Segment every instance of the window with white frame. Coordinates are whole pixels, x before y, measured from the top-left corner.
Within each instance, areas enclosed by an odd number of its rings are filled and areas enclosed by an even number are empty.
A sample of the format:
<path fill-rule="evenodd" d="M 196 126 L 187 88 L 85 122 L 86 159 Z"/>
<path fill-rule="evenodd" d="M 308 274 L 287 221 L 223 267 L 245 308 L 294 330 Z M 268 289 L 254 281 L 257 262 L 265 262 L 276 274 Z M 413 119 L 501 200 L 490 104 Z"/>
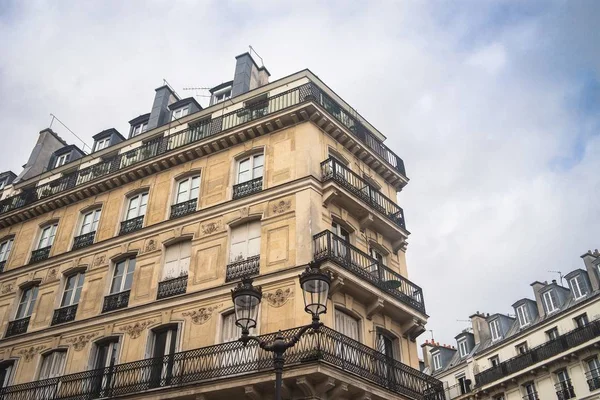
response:
<path fill-rule="evenodd" d="M 236 182 L 239 184 L 250 181 L 254 179 L 260 178 L 263 176 L 264 156 L 263 154 L 257 154 L 238 161 L 237 176 Z"/>
<path fill-rule="evenodd" d="M 337 331 L 359 342 L 359 321 L 355 318 L 340 310 L 336 308 L 335 311 L 335 326 Z"/>
<path fill-rule="evenodd" d="M 520 328 L 522 328 L 530 324 L 529 312 L 528 311 L 527 306 L 524 304 L 517 307 L 516 311 Z"/>
<path fill-rule="evenodd" d="M 582 314 L 575 317 L 574 318 L 575 325 L 577 328 L 581 328 L 585 326 L 589 323 L 589 320 L 586 312 Z"/>
<path fill-rule="evenodd" d="M 66 278 L 65 283 L 63 294 L 60 307 L 65 307 L 73 305 L 78 304 L 83 286 L 85 276 L 85 272 L 78 272 L 78 273 L 71 275 Z"/>
<path fill-rule="evenodd" d="M 377 329 L 376 338 L 377 350 L 381 353 L 385 354 L 388 358 L 393 359 L 394 357 L 394 339 L 389 335 L 381 329 Z"/>
<path fill-rule="evenodd" d="M 10 255 L 10 251 L 11 251 L 14 239 L 10 237 L 10 239 L 4 241 L 0 243 L 0 263 L 6 261 Z"/>
<path fill-rule="evenodd" d="M 95 210 L 87 212 L 83 215 L 79 232 L 77 236 L 79 236 L 90 233 L 95 232 L 97 229 L 101 213 L 101 209 L 95 209 Z"/>
<path fill-rule="evenodd" d="M 131 257 L 120 261 L 115 264 L 112 281 L 111 283 L 110 294 L 114 294 L 124 292 L 130 290 L 132 284 L 136 261 L 135 257 Z"/>
<path fill-rule="evenodd" d="M 54 166 L 56 168 L 61 166 L 69 162 L 70 160 L 71 152 L 64 154 L 56 157 L 55 163 Z"/>
<path fill-rule="evenodd" d="M 148 199 L 148 192 L 143 192 L 145 193 L 140 193 L 129 198 L 128 203 L 127 209 L 125 215 L 125 221 L 130 220 L 139 217 L 144 216 L 146 212 Z"/>
<path fill-rule="evenodd" d="M 500 356 L 496 355 L 492 357 L 491 357 L 488 359 L 492 368 L 495 367 L 497 367 L 500 363 L 499 357 Z"/>
<path fill-rule="evenodd" d="M 57 350 L 46 354 L 42 358 L 42 362 L 40 367 L 40 371 L 38 379 L 41 380 L 53 378 L 63 375 L 67 352 L 64 350 Z"/>
<path fill-rule="evenodd" d="M 37 285 L 23 289 L 18 307 L 17 308 L 15 319 L 20 319 L 28 317 L 31 315 L 37 298 L 39 289 Z"/>
<path fill-rule="evenodd" d="M 106 339 L 95 344 L 95 350 L 93 356 L 93 365 L 92 369 L 100 370 L 112 367 L 118 362 L 119 343 L 119 339 L 116 337 Z M 111 384 L 111 379 L 101 378 L 99 379 L 95 379 L 90 382 L 92 386 L 90 391 L 98 396 L 96 397 L 108 397 Z"/>
<path fill-rule="evenodd" d="M 6 184 L 8 180 L 8 178 L 3 178 L 5 179 L 0 179 L 0 190 L 3 190 L 6 185 Z"/>
<path fill-rule="evenodd" d="M 492 341 L 496 341 L 502 338 L 501 337 L 500 323 L 498 319 L 494 320 L 490 321 L 490 328 L 492 339 Z"/>
<path fill-rule="evenodd" d="M 523 342 L 515 346 L 516 351 L 517 355 L 525 354 L 528 350 L 527 342 Z"/>
<path fill-rule="evenodd" d="M 188 115 L 190 110 L 190 106 L 188 105 L 177 109 L 172 112 L 172 120 L 175 120 L 183 117 Z"/>
<path fill-rule="evenodd" d="M 231 229 L 231 242 L 229 258 L 229 263 L 245 260 L 249 258 L 260 254 L 261 232 L 261 221 L 253 221 L 237 226 Z"/>
<path fill-rule="evenodd" d="M 600 389 L 600 362 L 597 357 L 593 357 L 593 358 L 587 360 L 586 362 L 587 364 L 588 374 L 593 381 L 592 383 L 596 383 L 595 387 Z"/>
<path fill-rule="evenodd" d="M 110 146 L 110 137 L 106 137 L 106 138 L 101 139 L 96 142 L 96 146 L 95 151 L 96 151 L 102 150 Z"/>
<path fill-rule="evenodd" d="M 547 314 L 554 312 L 558 310 L 558 300 L 556 296 L 556 294 L 554 290 L 549 290 L 545 292 L 544 292 L 542 297 L 543 297 L 544 308 L 545 308 Z"/>
<path fill-rule="evenodd" d="M 156 328 L 152 330 L 151 357 L 155 359 L 164 360 L 168 362 L 155 363 L 152 367 L 150 375 L 150 383 L 152 387 L 157 387 L 162 383 L 167 385 L 173 374 L 174 363 L 173 358 L 177 350 L 178 332 L 178 325 L 167 325 L 169 326 Z"/>
<path fill-rule="evenodd" d="M 11 382 L 14 369 L 14 361 L 10 360 L 9 361 L 5 361 L 0 363 L 0 387 L 8 387 Z"/>
<path fill-rule="evenodd" d="M 463 339 L 458 342 L 458 344 L 460 357 L 462 358 L 468 355 L 468 347 L 467 340 L 465 339 Z"/>
<path fill-rule="evenodd" d="M 548 330 L 545 332 L 549 340 L 553 340 L 558 338 L 559 336 L 559 332 L 557 327 L 555 327 Z"/>
<path fill-rule="evenodd" d="M 530 382 L 531 383 L 526 383 L 523 387 L 525 394 L 524 399 L 529 400 L 537 400 L 537 394 L 534 383 Z"/>
<path fill-rule="evenodd" d="M 59 223 L 54 223 L 56 224 L 49 225 L 42 228 L 36 249 L 40 249 L 52 246 L 56 233 L 57 228 Z"/>
<path fill-rule="evenodd" d="M 216 92 L 214 95 L 214 102 L 215 104 L 229 99 L 231 98 L 231 88 L 228 88 L 221 91 Z"/>
<path fill-rule="evenodd" d="M 241 332 L 235 323 L 236 319 L 234 311 L 228 313 L 224 313 L 222 316 L 221 339 L 221 342 L 224 343 L 238 340 L 240 336 L 240 332 Z"/>
<path fill-rule="evenodd" d="M 582 275 L 577 275 L 569 280 L 569 282 L 573 295 L 574 299 L 579 299 L 583 297 L 587 294 L 587 288 L 583 280 L 583 279 Z"/>
<path fill-rule="evenodd" d="M 385 265 L 385 255 L 380 251 L 375 248 L 371 247 L 370 249 L 370 253 L 371 257 L 375 258 L 381 265 Z"/>
<path fill-rule="evenodd" d="M 167 280 L 189 275 L 188 274 L 191 255 L 191 240 L 186 240 L 167 246 L 165 253 L 165 264 L 163 270 L 162 280 Z"/>
<path fill-rule="evenodd" d="M 132 137 L 136 136 L 146 131 L 149 123 L 145 122 L 135 126 L 132 130 Z"/>
<path fill-rule="evenodd" d="M 178 204 L 196 199 L 198 198 L 199 194 L 200 180 L 200 176 L 196 175 L 177 181 L 177 191 L 175 199 L 175 204 Z"/>
<path fill-rule="evenodd" d="M 433 353 L 432 356 L 434 370 L 438 370 L 441 369 L 442 365 L 441 360 L 441 355 L 438 351 L 437 353 Z"/>

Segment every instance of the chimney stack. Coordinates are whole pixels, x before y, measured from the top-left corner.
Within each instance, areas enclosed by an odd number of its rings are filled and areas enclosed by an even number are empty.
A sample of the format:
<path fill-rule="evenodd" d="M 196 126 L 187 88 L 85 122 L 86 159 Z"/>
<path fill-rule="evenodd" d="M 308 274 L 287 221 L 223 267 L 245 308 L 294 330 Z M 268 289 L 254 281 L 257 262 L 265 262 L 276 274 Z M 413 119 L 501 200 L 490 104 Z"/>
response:
<path fill-rule="evenodd" d="M 487 322 L 486 316 L 478 311 L 476 313 L 470 316 L 475 343 L 476 344 L 483 342 L 491 337 L 489 326 Z"/>
<path fill-rule="evenodd" d="M 236 64 L 231 96 L 234 97 L 245 93 L 256 88 L 267 84 L 270 74 L 264 66 L 260 67 L 255 62 L 250 53 L 246 52 L 236 57 Z"/>
<path fill-rule="evenodd" d="M 434 341 L 432 340 L 431 342 L 427 340 L 421 345 L 423 356 L 424 364 L 427 369 L 428 367 L 430 371 L 433 371 L 432 356 L 430 352 L 431 350 L 432 349 L 436 346 Z"/>
<path fill-rule="evenodd" d="M 600 283 L 598 275 L 595 271 L 598 267 L 594 263 L 600 256 L 597 248 L 593 253 L 590 249 L 584 254 L 580 257 L 583 259 L 590 281 L 593 291 L 600 290 Z"/>
<path fill-rule="evenodd" d="M 535 299 L 537 305 L 538 311 L 538 315 L 545 315 L 545 312 L 543 306 L 540 290 L 546 286 L 547 286 L 547 282 L 542 282 L 536 281 L 531 284 L 532 289 L 533 288 Z"/>
<path fill-rule="evenodd" d="M 174 91 L 170 87 L 170 86 L 166 84 L 154 90 L 157 91 L 156 92 L 150 115 L 148 122 L 147 129 L 148 131 L 169 122 L 170 111 L 168 106 L 176 101 L 180 100 Z"/>
<path fill-rule="evenodd" d="M 64 140 L 49 128 L 40 131 L 36 145 L 33 148 L 27 162 L 23 167 L 23 171 L 14 179 L 13 183 L 18 183 L 45 172 L 52 156 L 55 151 L 66 146 L 67 144 Z"/>

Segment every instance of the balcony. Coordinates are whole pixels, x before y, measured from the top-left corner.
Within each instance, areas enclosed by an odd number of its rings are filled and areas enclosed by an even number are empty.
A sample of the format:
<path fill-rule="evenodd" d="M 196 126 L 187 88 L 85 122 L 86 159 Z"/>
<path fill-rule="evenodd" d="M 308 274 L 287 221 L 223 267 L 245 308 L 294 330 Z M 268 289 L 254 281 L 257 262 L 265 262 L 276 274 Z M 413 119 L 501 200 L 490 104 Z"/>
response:
<path fill-rule="evenodd" d="M 2 261 L 0 261 L 0 273 L 4 272 L 5 264 L 6 266 L 6 260 Z"/>
<path fill-rule="evenodd" d="M 225 392 L 239 384 L 232 378 L 252 375 L 257 382 L 259 373 L 264 373 L 272 391 L 273 355 L 260 348 L 254 341 L 245 346 L 237 341 L 175 353 L 164 357 L 145 359 L 129 363 L 117 364 L 108 368 L 84 371 L 43 380 L 9 386 L 0 389 L 0 398 L 57 400 L 66 399 L 121 398 L 136 394 L 142 394 L 149 390 L 176 389 L 185 385 L 186 394 L 192 395 L 191 389 L 207 382 L 220 381 L 223 398 L 230 398 L 234 392 Z M 286 352 L 285 372 L 289 373 L 297 371 L 306 375 L 310 366 L 339 371 L 356 385 L 363 386 L 367 383 L 389 392 L 389 398 L 399 396 L 413 400 L 444 400 L 443 386 L 440 381 L 345 336 L 327 327 L 323 327 L 317 332 L 308 331 L 296 345 Z M 285 339 L 291 338 L 300 328 L 295 328 L 281 332 Z M 276 333 L 262 335 L 261 339 L 274 340 Z"/>
<path fill-rule="evenodd" d="M 93 231 L 95 232 L 91 232 L 75 237 L 73 243 L 72 250 L 80 249 L 91 245 L 94 243 L 95 233 L 97 232 Z"/>
<path fill-rule="evenodd" d="M 600 389 L 600 369 L 597 369 L 589 371 L 586 374 L 586 378 L 589 388 L 590 392 Z"/>
<path fill-rule="evenodd" d="M 192 213 L 196 211 L 198 199 L 193 199 L 188 201 L 172 205 L 170 215 L 170 219 L 175 219 Z"/>
<path fill-rule="evenodd" d="M 226 274 L 226 282 L 230 282 L 239 279 L 254 276 L 259 274 L 260 264 L 260 255 L 255 255 L 257 256 L 252 256 L 245 259 L 234 262 L 227 265 Z"/>
<path fill-rule="evenodd" d="M 401 302 L 420 312 L 425 314 L 425 307 L 421 288 L 379 262 L 374 258 L 348 243 L 343 239 L 329 231 L 325 231 L 313 236 L 314 246 L 314 261 L 331 261 L 389 294 Z"/>
<path fill-rule="evenodd" d="M 144 217 L 143 215 L 138 217 L 127 220 L 121 222 L 120 227 L 119 235 L 127 234 L 138 230 L 142 229 L 143 225 Z"/>
<path fill-rule="evenodd" d="M 523 400 L 540 400 L 540 399 L 537 392 L 533 392 L 528 394 L 527 394 L 523 396 Z"/>
<path fill-rule="evenodd" d="M 333 158 L 329 158 L 321 163 L 322 182 L 326 182 L 332 180 L 369 205 L 377 212 L 397 226 L 406 230 L 403 209 L 397 205 L 390 199 L 383 194 L 358 175 L 350 170 L 343 164 Z"/>
<path fill-rule="evenodd" d="M 166 280 L 159 283 L 158 287 L 157 300 L 158 300 L 186 293 L 187 288 L 188 274 L 179 277 Z"/>
<path fill-rule="evenodd" d="M 10 337 L 21 334 L 26 333 L 30 319 L 30 317 L 27 317 L 15 320 L 9 322 L 5 336 L 6 337 Z"/>
<path fill-rule="evenodd" d="M 32 251 L 31 256 L 29 263 L 33 263 L 47 259 L 49 256 L 51 248 L 51 246 L 47 246 L 47 247 L 42 248 Z"/>
<path fill-rule="evenodd" d="M 107 296 L 105 296 L 102 311 L 102 313 L 111 311 L 127 307 L 128 305 L 130 294 L 130 290 L 129 290 Z"/>
<path fill-rule="evenodd" d="M 560 336 L 541 345 L 530 349 L 525 353 L 512 358 L 501 363 L 496 366 L 483 371 L 475 375 L 476 385 L 479 387 L 503 378 L 543 361 L 583 344 L 600 336 L 600 320 L 595 320 L 584 326 L 578 328 Z"/>
<path fill-rule="evenodd" d="M 576 396 L 574 392 L 574 388 L 571 383 L 570 379 L 567 380 L 556 384 L 555 383 L 555 387 L 558 400 L 567 400 L 575 398 Z"/>
<path fill-rule="evenodd" d="M 74 320 L 76 315 L 78 304 L 64 307 L 55 310 L 52 318 L 51 325 L 55 325 L 64 323 L 69 322 Z"/>
<path fill-rule="evenodd" d="M 459 383 L 452 386 L 445 388 L 445 399 L 450 400 L 452 400 L 459 397 L 463 395 L 471 392 L 471 389 L 470 384 L 463 384 Z"/>
<path fill-rule="evenodd" d="M 251 195 L 258 192 L 262 191 L 263 183 L 263 178 L 259 177 L 249 181 L 237 184 L 233 186 L 233 200 L 237 199 Z"/>

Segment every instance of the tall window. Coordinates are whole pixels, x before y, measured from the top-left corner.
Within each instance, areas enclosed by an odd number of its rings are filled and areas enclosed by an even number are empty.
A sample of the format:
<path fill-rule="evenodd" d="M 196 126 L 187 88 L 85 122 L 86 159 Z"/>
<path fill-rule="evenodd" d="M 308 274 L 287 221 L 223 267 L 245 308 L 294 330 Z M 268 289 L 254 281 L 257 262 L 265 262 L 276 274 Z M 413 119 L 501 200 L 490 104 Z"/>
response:
<path fill-rule="evenodd" d="M 101 209 L 97 209 L 92 211 L 91 211 L 84 214 L 79 232 L 78 236 L 97 231 L 98 222 L 100 218 L 101 213 Z"/>
<path fill-rule="evenodd" d="M 187 240 L 168 246 L 165 253 L 165 263 L 163 271 L 163 280 L 167 280 L 189 275 L 188 274 L 191 254 L 191 241 Z"/>
<path fill-rule="evenodd" d="M 371 257 L 375 258 L 381 265 L 385 265 L 385 257 L 381 252 L 376 249 L 372 247 L 370 249 L 370 253 Z"/>
<path fill-rule="evenodd" d="M 531 383 L 528 383 L 523 386 L 525 393 L 524 399 L 527 400 L 537 400 L 537 394 L 534 383 L 530 382 Z"/>
<path fill-rule="evenodd" d="M 80 298 L 85 276 L 85 272 L 80 272 L 69 276 L 66 280 L 64 290 L 61 302 L 61 307 L 65 307 L 73 305 L 78 304 Z"/>
<path fill-rule="evenodd" d="M 98 397 L 107 397 L 108 393 L 107 390 L 111 385 L 113 370 L 111 367 L 117 363 L 119 347 L 119 343 L 118 338 L 110 338 L 96 343 L 93 364 L 93 369 L 104 369 L 104 373 L 94 375 L 92 383 L 92 393 Z"/>
<path fill-rule="evenodd" d="M 132 137 L 136 136 L 146 131 L 149 123 L 145 122 L 135 126 L 132 130 Z"/>
<path fill-rule="evenodd" d="M 27 288 L 23 290 L 20 301 L 18 306 L 16 315 L 16 319 L 20 319 L 25 318 L 30 316 L 34 308 L 38 293 L 39 287 L 36 285 Z"/>
<path fill-rule="evenodd" d="M 56 158 L 54 167 L 56 168 L 61 166 L 69 162 L 70 160 L 71 153 L 70 152 L 59 156 Z"/>
<path fill-rule="evenodd" d="M 470 380 L 468 380 L 464 374 L 463 375 L 457 378 L 458 384 L 461 391 L 461 394 L 465 394 L 469 392 L 470 392 Z"/>
<path fill-rule="evenodd" d="M 497 319 L 490 321 L 490 328 L 492 339 L 492 341 L 496 341 L 500 339 L 501 339 L 501 335 L 500 324 L 498 319 Z"/>
<path fill-rule="evenodd" d="M 148 196 L 148 192 L 144 192 L 146 193 L 141 193 L 129 198 L 128 205 L 125 217 L 125 220 L 130 220 L 145 215 L 147 207 Z"/>
<path fill-rule="evenodd" d="M 178 181 L 177 186 L 177 194 L 175 199 L 175 203 L 177 204 L 192 200 L 197 199 L 199 194 L 200 176 L 195 176 L 187 178 Z"/>
<path fill-rule="evenodd" d="M 118 262 L 115 265 L 113 278 L 111 284 L 110 294 L 114 294 L 123 292 L 131 289 L 136 260 L 135 258 L 128 258 Z"/>
<path fill-rule="evenodd" d="M 467 341 L 468 340 L 464 339 L 458 342 L 459 352 L 461 358 L 465 357 L 468 353 L 468 346 Z"/>
<path fill-rule="evenodd" d="M 152 345 L 152 358 L 158 359 L 162 360 L 153 366 L 151 374 L 151 386 L 154 387 L 170 385 L 171 377 L 173 376 L 174 356 L 177 349 L 177 337 L 178 329 L 177 325 L 171 325 L 171 326 L 159 328 L 153 330 Z"/>
<path fill-rule="evenodd" d="M 43 356 L 38 379 L 41 380 L 57 377 L 63 374 L 66 358 L 66 351 L 55 351 L 48 353 Z"/>
<path fill-rule="evenodd" d="M 263 176 L 264 154 L 257 154 L 243 159 L 238 162 L 238 166 L 237 183 L 243 183 L 255 179 L 262 177 Z"/>
<path fill-rule="evenodd" d="M 12 248 L 13 242 L 13 238 L 4 241 L 0 243 L 0 263 L 5 261 L 9 258 L 10 252 Z"/>
<path fill-rule="evenodd" d="M 52 246 L 55 236 L 58 224 L 56 223 L 51 225 L 44 227 L 41 232 L 37 245 L 37 249 L 39 249 Z"/>
<path fill-rule="evenodd" d="M 359 321 L 355 318 L 336 308 L 335 311 L 335 326 L 337 331 L 359 342 Z"/>
<path fill-rule="evenodd" d="M 583 279 L 582 275 L 577 275 L 569 280 L 569 282 L 573 295 L 574 299 L 579 299 L 583 297 L 587 294 L 587 288 L 583 280 Z"/>
<path fill-rule="evenodd" d="M 600 362 L 597 357 L 595 357 L 587 360 L 587 364 L 589 380 L 590 390 L 593 386 L 596 389 L 600 388 Z"/>
<path fill-rule="evenodd" d="M 106 148 L 109 147 L 110 143 L 110 137 L 109 137 L 98 140 L 96 143 L 96 146 L 95 151 L 98 151 Z"/>
<path fill-rule="evenodd" d="M 530 324 L 528 309 L 527 311 L 527 306 L 524 304 L 516 308 L 520 329 Z"/>
<path fill-rule="evenodd" d="M 547 314 L 551 313 L 557 310 L 558 308 L 558 300 L 556 296 L 556 294 L 554 290 L 549 290 L 543 293 L 543 302 L 545 310 Z"/>
<path fill-rule="evenodd" d="M 5 361 L 0 363 L 0 383 L 1 387 L 4 387 L 9 386 L 10 383 L 12 378 L 14 366 L 14 362 L 12 361 Z"/>
<path fill-rule="evenodd" d="M 575 317 L 574 320 L 575 324 L 577 328 L 581 328 L 585 326 L 589 323 L 588 317 L 586 313 L 580 315 Z"/>
<path fill-rule="evenodd" d="M 377 333 L 377 348 L 379 352 L 384 354 L 390 358 L 394 358 L 393 344 L 393 340 L 389 336 L 382 332 L 378 330 Z"/>
<path fill-rule="evenodd" d="M 442 365 L 441 360 L 441 355 L 438 351 L 437 353 L 432 354 L 433 363 L 434 371 L 437 370 L 441 369 Z"/>
<path fill-rule="evenodd" d="M 190 107 L 188 104 L 187 106 L 177 109 L 172 112 L 172 120 L 175 120 L 183 117 L 189 114 L 190 108 Z"/>
<path fill-rule="evenodd" d="M 231 230 L 231 243 L 229 261 L 234 262 L 244 260 L 250 257 L 255 256 L 260 254 L 261 229 L 261 225 L 260 221 L 253 221 L 236 227 Z"/>
<path fill-rule="evenodd" d="M 349 236 L 350 238 L 350 233 L 339 224 L 335 222 L 332 222 L 332 232 L 349 243 L 350 241 Z"/>

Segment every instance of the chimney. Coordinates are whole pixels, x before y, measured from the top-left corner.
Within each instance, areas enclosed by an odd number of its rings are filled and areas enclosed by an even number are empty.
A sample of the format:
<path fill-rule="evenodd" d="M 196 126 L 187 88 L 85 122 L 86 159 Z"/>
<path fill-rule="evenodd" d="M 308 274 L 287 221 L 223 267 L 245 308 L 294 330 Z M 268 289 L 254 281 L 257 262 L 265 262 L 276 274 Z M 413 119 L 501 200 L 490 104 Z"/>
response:
<path fill-rule="evenodd" d="M 433 371 L 432 356 L 430 352 L 436 345 L 432 340 L 431 342 L 427 340 L 421 345 L 424 363 L 426 368 L 429 368 L 430 373 L 431 372 Z"/>
<path fill-rule="evenodd" d="M 179 99 L 175 92 L 171 89 L 169 85 L 166 84 L 156 89 L 155 88 L 156 93 L 149 119 L 147 129 L 148 131 L 169 122 L 170 114 L 169 105 L 179 100 Z"/>
<path fill-rule="evenodd" d="M 470 316 L 475 343 L 476 344 L 483 342 L 490 338 L 491 336 L 488 323 L 484 314 L 477 311 L 476 313 Z"/>
<path fill-rule="evenodd" d="M 232 91 L 231 96 L 234 97 L 245 93 L 256 88 L 267 84 L 270 74 L 264 66 L 260 67 L 255 62 L 250 53 L 246 52 L 236 57 L 236 65 L 232 87 Z"/>
<path fill-rule="evenodd" d="M 537 305 L 538 311 L 538 315 L 543 316 L 541 315 L 545 315 L 545 312 L 543 306 L 540 290 L 546 286 L 547 286 L 547 282 L 542 282 L 536 281 L 531 284 L 532 289 L 533 288 L 535 299 Z"/>
<path fill-rule="evenodd" d="M 600 254 L 597 249 L 593 252 L 590 250 L 581 256 L 584 262 L 586 270 L 587 270 L 591 285 L 593 291 L 600 290 L 600 280 L 598 272 L 600 272 L 600 270 L 594 263 L 594 261 L 598 261 Z"/>
<path fill-rule="evenodd" d="M 37 142 L 32 151 L 27 162 L 23 167 L 23 171 L 16 177 L 13 183 L 18 183 L 45 172 L 48 166 L 50 159 L 55 151 L 66 146 L 67 144 L 64 140 L 49 128 L 40 131 Z"/>

